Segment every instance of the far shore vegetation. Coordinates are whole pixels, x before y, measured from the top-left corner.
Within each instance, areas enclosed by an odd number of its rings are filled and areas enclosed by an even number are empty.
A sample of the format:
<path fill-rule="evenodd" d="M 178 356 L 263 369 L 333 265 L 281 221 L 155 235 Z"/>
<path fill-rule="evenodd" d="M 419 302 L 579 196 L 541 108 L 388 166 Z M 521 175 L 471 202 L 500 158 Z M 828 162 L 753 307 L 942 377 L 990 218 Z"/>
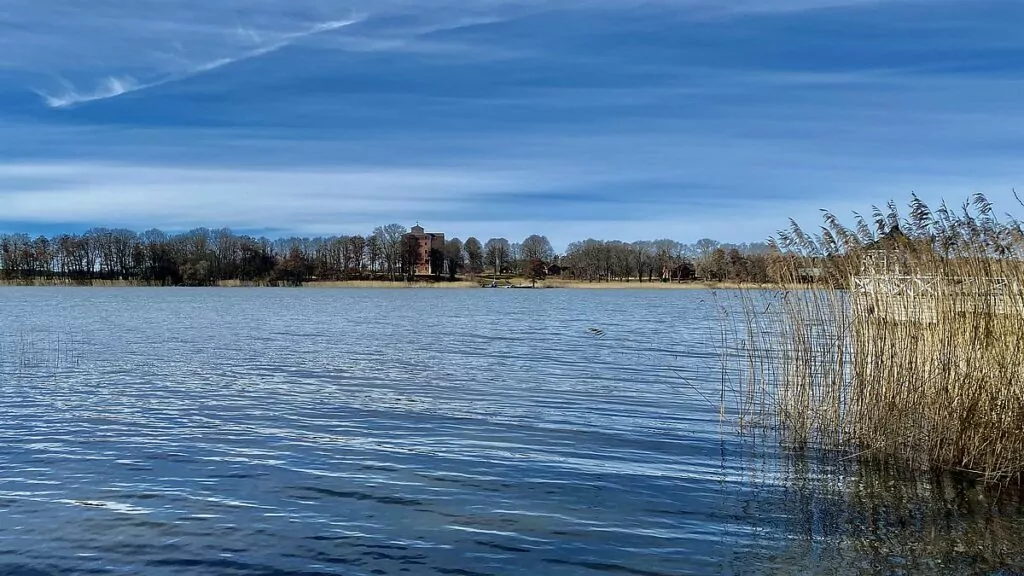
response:
<path fill-rule="evenodd" d="M 353 287 L 438 286 L 442 284 L 464 287 L 495 286 L 568 287 L 633 287 L 654 285 L 692 287 L 746 285 L 770 282 L 774 258 L 767 243 L 725 244 L 706 238 L 690 245 L 667 239 L 633 242 L 588 239 L 570 244 L 564 253 L 556 253 L 545 236 L 532 235 L 516 243 L 500 237 L 486 240 L 453 238 L 422 251 L 408 229 L 399 224 L 380 226 L 367 235 L 272 239 L 236 234 L 229 230 L 201 228 L 174 235 L 155 230 L 140 233 L 131 230 L 98 228 L 79 234 L 32 237 L 26 234 L 0 234 L 0 284 L 19 285 L 145 286 L 290 286 Z"/>

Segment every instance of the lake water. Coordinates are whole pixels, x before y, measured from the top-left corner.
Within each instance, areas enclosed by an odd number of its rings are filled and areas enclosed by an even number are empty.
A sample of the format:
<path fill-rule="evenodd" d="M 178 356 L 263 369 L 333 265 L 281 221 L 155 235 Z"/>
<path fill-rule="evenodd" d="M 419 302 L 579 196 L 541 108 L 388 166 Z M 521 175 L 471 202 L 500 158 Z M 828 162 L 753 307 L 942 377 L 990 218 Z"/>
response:
<path fill-rule="evenodd" d="M 986 488 L 944 478 L 924 480 L 898 477 L 807 454 L 790 454 L 722 426 L 717 407 L 722 387 L 719 321 L 711 293 L 697 291 L 184 289 L 8 289 L 0 291 L 0 574 L 26 576 L 69 574 L 237 575 L 390 574 L 508 575 L 847 574 L 1012 574 L 1024 567 L 1024 514 L 1016 491 Z"/>

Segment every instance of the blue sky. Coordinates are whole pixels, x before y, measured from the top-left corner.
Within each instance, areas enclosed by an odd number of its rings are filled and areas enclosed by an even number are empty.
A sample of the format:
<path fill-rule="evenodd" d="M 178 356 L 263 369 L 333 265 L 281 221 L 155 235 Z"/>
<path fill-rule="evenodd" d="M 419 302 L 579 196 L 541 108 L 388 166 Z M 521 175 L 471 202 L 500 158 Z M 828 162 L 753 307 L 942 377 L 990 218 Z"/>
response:
<path fill-rule="evenodd" d="M 793 218 L 816 225 L 820 207 L 844 213 L 893 200 L 904 204 L 913 191 L 928 201 L 959 201 L 983 191 L 1002 209 L 1014 211 L 1012 188 L 1023 189 L 1024 101 L 1024 43 L 1017 27 L 1024 21 L 1024 2 L 973 0 L 447 0 L 4 0 L 0 5 L 0 230 L 39 232 L 105 226 L 175 230 L 222 226 L 277 235 L 363 233 L 382 223 L 415 223 L 461 237 L 548 235 L 557 248 L 586 237 L 630 240 L 668 236 L 688 243 L 705 236 L 735 242 L 763 240 Z"/>

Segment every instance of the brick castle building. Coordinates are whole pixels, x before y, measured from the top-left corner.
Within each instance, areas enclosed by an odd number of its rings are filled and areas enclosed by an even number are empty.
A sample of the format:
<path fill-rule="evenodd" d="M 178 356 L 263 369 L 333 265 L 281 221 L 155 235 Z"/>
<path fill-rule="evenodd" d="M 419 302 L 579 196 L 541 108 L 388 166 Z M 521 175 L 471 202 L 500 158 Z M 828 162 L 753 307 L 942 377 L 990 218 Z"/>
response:
<path fill-rule="evenodd" d="M 426 233 L 422 227 L 416 224 L 406 236 L 408 242 L 414 242 L 416 246 L 414 266 L 416 275 L 442 274 L 443 258 L 445 246 L 445 238 L 443 233 Z M 435 254 L 432 259 L 432 250 Z"/>

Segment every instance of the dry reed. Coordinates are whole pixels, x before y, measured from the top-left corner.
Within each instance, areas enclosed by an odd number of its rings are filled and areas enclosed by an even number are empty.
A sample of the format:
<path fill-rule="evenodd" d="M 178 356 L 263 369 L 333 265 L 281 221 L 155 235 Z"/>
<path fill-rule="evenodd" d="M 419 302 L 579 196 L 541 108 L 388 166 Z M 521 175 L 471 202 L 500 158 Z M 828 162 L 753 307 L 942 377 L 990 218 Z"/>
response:
<path fill-rule="evenodd" d="M 794 222 L 774 240 L 773 271 L 778 287 L 739 294 L 740 306 L 732 308 L 733 328 L 729 335 L 741 342 L 745 370 L 731 372 L 730 385 L 740 399 L 737 410 L 745 421 L 772 427 L 790 445 L 839 450 L 848 455 L 927 468 L 967 471 L 999 480 L 1020 479 L 1024 470 L 1024 237 L 1020 222 L 1009 216 L 1002 222 L 985 196 L 977 195 L 955 211 L 943 204 L 933 211 L 915 195 L 905 218 L 890 201 L 886 211 L 875 208 L 870 220 L 855 214 L 852 229 L 826 211 L 820 232 L 809 234 Z M 785 288 L 795 282 L 807 283 L 809 290 L 793 291 Z"/>

